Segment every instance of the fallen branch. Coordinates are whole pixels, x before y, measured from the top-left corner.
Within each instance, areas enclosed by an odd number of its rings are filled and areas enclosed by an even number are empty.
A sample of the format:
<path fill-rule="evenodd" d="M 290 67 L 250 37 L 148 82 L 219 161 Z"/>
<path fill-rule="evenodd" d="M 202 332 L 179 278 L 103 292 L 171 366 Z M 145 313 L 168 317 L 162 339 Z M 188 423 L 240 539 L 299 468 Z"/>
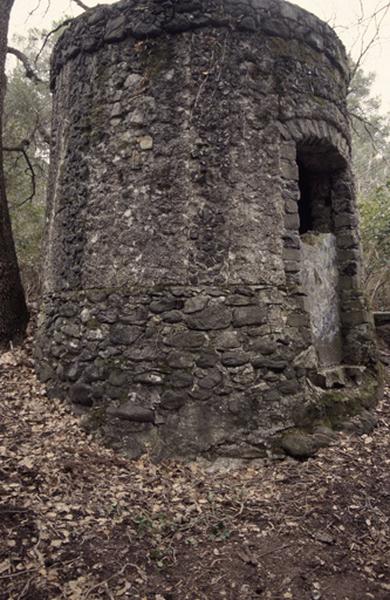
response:
<path fill-rule="evenodd" d="M 140 568 L 136 564 L 130 563 L 126 563 L 121 569 L 106 579 L 95 585 L 90 588 L 87 591 L 85 596 L 85 600 L 88 600 L 92 592 L 104 585 L 109 584 L 107 583 L 116 577 L 121 576 L 128 566 L 129 567 L 133 567 L 138 573 L 141 577 L 143 580 L 144 578 L 144 574 Z"/>
<path fill-rule="evenodd" d="M 21 571 L 19 571 L 3 575 L 0 575 L 0 579 L 9 579 L 14 577 L 18 577 L 24 575 L 34 573 L 38 571 L 42 567 L 35 567 L 37 568 Z"/>

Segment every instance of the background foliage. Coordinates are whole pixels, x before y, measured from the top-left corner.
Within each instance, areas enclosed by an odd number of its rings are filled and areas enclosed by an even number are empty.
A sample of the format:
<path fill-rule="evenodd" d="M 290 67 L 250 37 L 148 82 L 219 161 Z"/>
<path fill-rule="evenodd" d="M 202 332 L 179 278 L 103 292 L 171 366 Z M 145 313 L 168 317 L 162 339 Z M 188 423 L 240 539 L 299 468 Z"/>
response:
<path fill-rule="evenodd" d="M 35 175 L 36 192 L 33 199 L 27 200 L 32 192 L 32 175 L 21 152 L 6 152 L 4 162 L 8 198 L 17 252 L 25 285 L 30 292 L 36 291 L 39 278 L 39 265 L 44 218 L 46 185 L 48 173 L 49 153 L 48 137 L 50 129 L 51 97 L 47 83 L 48 79 L 49 59 L 52 44 L 48 46 L 34 67 L 43 82 L 37 84 L 26 77 L 24 68 L 18 61 L 8 75 L 4 120 L 5 126 L 4 141 L 5 147 L 17 147 L 23 144 L 29 156 Z M 26 38 L 21 37 L 15 40 L 15 45 L 24 52 L 32 64 L 41 44 L 42 31 L 31 30 Z"/>
<path fill-rule="evenodd" d="M 365 259 L 365 287 L 369 300 L 375 310 L 390 310 L 390 115 L 383 115 L 380 111 L 380 100 L 370 95 L 374 74 L 366 74 L 359 68 L 352 82 L 349 97 L 349 103 L 353 132 L 353 162 L 356 179 L 357 193 L 360 212 L 360 221 L 363 247 Z"/>

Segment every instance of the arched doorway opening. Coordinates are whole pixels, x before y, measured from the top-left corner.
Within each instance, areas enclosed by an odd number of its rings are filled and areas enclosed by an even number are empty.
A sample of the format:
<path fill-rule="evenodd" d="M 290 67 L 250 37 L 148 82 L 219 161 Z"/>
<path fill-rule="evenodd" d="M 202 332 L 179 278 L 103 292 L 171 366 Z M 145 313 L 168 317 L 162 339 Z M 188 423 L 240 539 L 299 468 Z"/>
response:
<path fill-rule="evenodd" d="M 335 222 L 335 205 L 334 188 L 345 169 L 345 162 L 336 149 L 329 145 L 317 142 L 297 145 L 297 160 L 299 171 L 299 230 L 301 245 L 301 278 L 303 290 L 305 294 L 305 309 L 309 316 L 313 342 L 318 356 L 320 366 L 324 368 L 342 363 L 342 335 L 340 299 L 340 279 Z"/>

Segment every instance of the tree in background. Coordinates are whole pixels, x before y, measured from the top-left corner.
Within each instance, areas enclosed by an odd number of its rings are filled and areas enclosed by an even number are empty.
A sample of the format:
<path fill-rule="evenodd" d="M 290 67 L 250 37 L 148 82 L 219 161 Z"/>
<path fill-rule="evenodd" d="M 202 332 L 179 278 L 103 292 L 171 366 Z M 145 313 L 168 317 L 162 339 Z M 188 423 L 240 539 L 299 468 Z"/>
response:
<path fill-rule="evenodd" d="M 374 74 L 366 74 L 360 69 L 356 69 L 349 96 L 349 108 L 351 116 L 353 133 L 353 161 L 356 179 L 361 222 L 362 241 L 365 259 L 365 285 L 369 299 L 374 309 L 381 310 L 390 309 L 390 117 L 380 113 L 380 99 L 371 96 L 371 87 L 374 80 Z"/>
<path fill-rule="evenodd" d="M 52 46 L 52 42 L 46 46 L 37 63 L 33 62 L 42 44 L 42 35 L 46 32 L 31 30 L 26 38 L 20 36 L 15 42 L 22 51 L 29 64 L 34 64 L 34 78 L 26 77 L 26 66 L 19 60 L 9 75 L 4 111 L 4 143 L 7 148 L 15 149 L 15 152 L 5 152 L 4 165 L 8 199 L 17 254 L 20 262 L 23 282 L 29 299 L 37 292 L 39 277 L 39 266 L 40 248 L 44 217 L 46 187 L 49 159 L 50 137 L 51 98 L 47 82 L 49 77 L 49 59 Z M 19 150 L 25 147 L 26 155 Z"/>
<path fill-rule="evenodd" d="M 372 85 L 376 75 L 372 73 L 366 74 L 358 68 L 351 83 L 348 99 L 348 106 L 351 117 L 353 138 L 353 161 L 356 179 L 358 197 L 363 198 L 372 192 L 372 190 L 381 185 L 390 177 L 390 122 L 389 115 L 384 115 L 380 113 L 381 102 L 379 98 L 371 96 Z"/>
<path fill-rule="evenodd" d="M 24 138 L 16 145 L 6 146 L 3 141 L 4 107 L 7 80 L 5 72 L 6 57 L 9 52 L 17 56 L 24 66 L 27 77 L 34 79 L 37 84 L 40 79 L 36 74 L 25 55 L 17 49 L 7 47 L 10 14 L 15 0 L 0 0 L 0 346 L 6 346 L 11 342 L 22 336 L 25 332 L 29 318 L 24 291 L 21 281 L 12 230 L 6 190 L 7 183 L 4 171 L 4 150 L 19 156 L 15 161 L 13 169 L 8 168 L 8 181 L 16 177 L 20 168 L 19 163 L 20 156 L 23 157 L 30 173 L 31 182 L 31 192 L 29 197 L 34 197 L 37 191 L 35 170 L 27 151 L 31 143 L 31 137 Z M 80 0 L 72 0 L 83 9 L 89 8 Z M 14 220 L 17 230 L 17 222 L 20 217 L 14 210 Z M 29 132 L 34 134 L 39 131 L 38 124 L 36 129 Z M 37 152 L 33 155 L 37 159 Z M 43 137 L 43 128 L 40 133 Z"/>
<path fill-rule="evenodd" d="M 24 334 L 28 321 L 28 313 L 23 288 L 21 282 L 12 231 L 6 193 L 6 186 L 3 165 L 3 113 L 6 84 L 5 66 L 7 51 L 7 40 L 10 15 L 14 0 L 1 0 L 0 5 L 0 308 L 0 345 L 6 345 L 11 341 Z"/>
<path fill-rule="evenodd" d="M 367 293 L 373 307 L 378 310 L 389 310 L 390 304 L 390 181 L 388 180 L 385 184 L 376 188 L 361 200 L 360 206 L 362 237 L 366 266 L 365 282 Z"/>

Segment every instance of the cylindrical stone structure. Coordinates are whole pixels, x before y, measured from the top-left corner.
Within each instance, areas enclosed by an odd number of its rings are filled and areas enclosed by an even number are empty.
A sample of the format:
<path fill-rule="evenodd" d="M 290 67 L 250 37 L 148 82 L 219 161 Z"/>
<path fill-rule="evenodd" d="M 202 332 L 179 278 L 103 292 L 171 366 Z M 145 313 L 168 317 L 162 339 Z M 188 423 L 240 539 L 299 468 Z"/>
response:
<path fill-rule="evenodd" d="M 312 452 L 324 439 L 324 429 L 341 427 L 347 417 L 375 404 L 378 379 L 372 321 L 366 307 L 361 286 L 362 265 L 354 187 L 350 164 L 350 132 L 346 102 L 349 74 L 345 50 L 331 28 L 313 15 L 283 0 L 125 0 L 110 6 L 100 6 L 75 19 L 58 41 L 52 60 L 51 86 L 54 93 L 53 134 L 44 265 L 44 279 L 36 357 L 38 373 L 53 395 L 70 398 L 115 446 L 135 456 L 148 449 L 154 456 L 229 456 L 250 458 L 287 452 L 301 457 Z"/>

